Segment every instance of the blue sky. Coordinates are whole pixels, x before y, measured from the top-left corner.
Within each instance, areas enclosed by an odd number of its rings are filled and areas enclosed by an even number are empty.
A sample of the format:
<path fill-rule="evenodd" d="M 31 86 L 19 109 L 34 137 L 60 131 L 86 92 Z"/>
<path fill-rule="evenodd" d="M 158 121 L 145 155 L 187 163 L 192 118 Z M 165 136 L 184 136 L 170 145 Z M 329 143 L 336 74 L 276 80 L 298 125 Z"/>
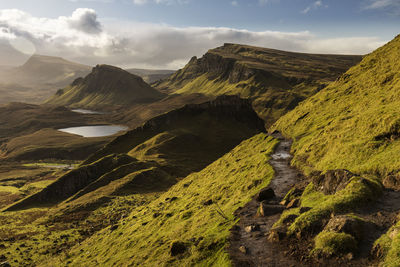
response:
<path fill-rule="evenodd" d="M 287 50 L 321 53 L 352 53 L 363 54 L 371 51 L 400 33 L 400 0 L 234 0 L 70 0 L 1 0 L 0 5 L 0 30 L 6 33 L 2 38 L 18 49 L 25 43 L 31 43 L 37 53 L 59 55 L 89 64 L 102 61 L 123 66 L 166 67 L 175 68 L 180 67 L 193 55 L 200 55 L 209 49 L 227 42 L 238 42 Z M 60 49 L 66 39 L 69 43 L 68 47 Z M 24 53 L 34 49 L 22 49 Z M 66 33 L 60 36 L 60 30 Z M 180 51 L 171 52 L 175 48 Z"/>

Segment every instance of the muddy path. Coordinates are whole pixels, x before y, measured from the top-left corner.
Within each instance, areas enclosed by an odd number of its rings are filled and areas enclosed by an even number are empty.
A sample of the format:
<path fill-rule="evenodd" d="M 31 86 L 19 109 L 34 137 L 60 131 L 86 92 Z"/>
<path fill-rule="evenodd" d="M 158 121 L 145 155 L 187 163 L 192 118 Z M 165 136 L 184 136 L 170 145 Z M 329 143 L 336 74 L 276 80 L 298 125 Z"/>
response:
<path fill-rule="evenodd" d="M 400 209 L 400 192 L 385 188 L 382 195 L 374 202 L 358 207 L 352 213 L 373 223 L 373 225 L 365 235 L 364 239 L 355 258 L 350 261 L 342 261 L 338 258 L 315 260 L 310 261 L 304 257 L 312 247 L 312 240 L 287 240 L 278 244 L 268 242 L 267 237 L 272 226 L 279 218 L 283 208 L 270 215 L 262 217 L 257 216 L 257 211 L 261 203 L 256 200 L 257 195 L 246 205 L 236 211 L 235 215 L 240 218 L 239 223 L 231 229 L 230 245 L 228 249 L 232 262 L 234 266 L 283 266 L 287 267 L 298 266 L 379 266 L 379 259 L 371 258 L 371 251 L 374 241 L 389 230 L 389 228 L 396 223 Z M 273 189 L 276 196 L 270 203 L 278 207 L 280 202 L 293 185 L 300 182 L 302 175 L 294 168 L 289 165 L 292 158 L 290 153 L 291 141 L 285 139 L 280 135 L 273 135 L 280 141 L 271 157 L 270 163 L 274 169 L 275 175 L 273 179 L 268 187 Z M 252 226 L 254 229 L 250 231 L 248 226 Z"/>
<path fill-rule="evenodd" d="M 239 223 L 231 229 L 229 253 L 234 266 L 297 266 L 300 264 L 289 256 L 281 249 L 267 241 L 267 236 L 273 224 L 279 219 L 281 212 L 276 213 L 265 217 L 256 217 L 257 211 L 260 204 L 255 197 L 247 205 L 235 212 L 240 219 Z M 274 169 L 275 175 L 269 186 L 274 190 L 276 196 L 272 203 L 279 206 L 279 203 L 292 186 L 298 182 L 298 177 L 301 176 L 298 171 L 290 166 L 290 162 L 292 158 L 290 153 L 291 141 L 284 139 L 280 134 L 272 135 L 280 141 L 271 157 L 270 163 Z M 255 231 L 247 232 L 245 228 L 249 226 L 255 226 Z M 242 249 L 245 248 L 245 253 Z"/>

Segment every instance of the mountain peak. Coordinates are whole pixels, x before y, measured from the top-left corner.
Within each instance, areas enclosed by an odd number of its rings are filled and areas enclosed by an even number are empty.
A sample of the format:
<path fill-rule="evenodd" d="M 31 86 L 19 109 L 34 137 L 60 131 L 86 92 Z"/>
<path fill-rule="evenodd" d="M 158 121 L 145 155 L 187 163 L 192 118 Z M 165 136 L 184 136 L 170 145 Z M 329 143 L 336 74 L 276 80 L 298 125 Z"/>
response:
<path fill-rule="evenodd" d="M 120 68 L 114 66 L 102 64 L 103 65 L 96 65 L 86 77 L 77 79 L 69 86 L 61 90 L 54 96 L 46 102 L 47 104 L 61 105 L 73 107 L 100 109 L 131 105 L 137 103 L 150 102 L 161 99 L 164 95 L 143 81 L 141 77 L 130 73 Z"/>

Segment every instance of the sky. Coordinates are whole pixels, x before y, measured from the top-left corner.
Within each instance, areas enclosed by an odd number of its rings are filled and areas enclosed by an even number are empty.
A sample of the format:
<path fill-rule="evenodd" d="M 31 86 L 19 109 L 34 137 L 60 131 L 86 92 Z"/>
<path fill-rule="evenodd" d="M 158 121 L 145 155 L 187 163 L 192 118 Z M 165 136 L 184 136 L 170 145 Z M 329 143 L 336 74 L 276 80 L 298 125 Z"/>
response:
<path fill-rule="evenodd" d="M 33 0 L 0 0 L 0 65 L 16 65 L 23 64 L 27 57 L 35 53 L 44 55 L 59 56 L 74 61 L 90 65 L 101 64 L 109 64 L 125 67 L 176 69 L 183 67 L 192 56 L 201 56 L 208 50 L 229 43 L 239 43 L 292 51 L 312 53 L 366 54 L 394 38 L 400 31 L 400 0 Z"/>

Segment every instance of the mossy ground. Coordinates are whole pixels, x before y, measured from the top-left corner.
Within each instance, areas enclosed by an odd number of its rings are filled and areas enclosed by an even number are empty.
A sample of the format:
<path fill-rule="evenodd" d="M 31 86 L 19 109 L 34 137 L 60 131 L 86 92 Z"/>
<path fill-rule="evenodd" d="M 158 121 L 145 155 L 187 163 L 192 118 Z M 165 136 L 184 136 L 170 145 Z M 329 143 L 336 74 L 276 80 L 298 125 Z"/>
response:
<path fill-rule="evenodd" d="M 314 254 L 322 254 L 325 256 L 340 256 L 346 253 L 354 253 L 357 249 L 357 242 L 353 236 L 345 233 L 338 233 L 334 232 L 322 231 L 315 238 L 315 247 L 312 252 Z"/>
<path fill-rule="evenodd" d="M 307 207 L 311 209 L 301 214 L 299 212 L 299 208 L 291 209 L 288 210 L 283 213 L 279 221 L 273 227 L 278 227 L 283 226 L 283 222 L 288 216 L 293 214 L 298 216 L 292 224 L 288 228 L 288 234 L 301 236 L 304 235 L 310 235 L 313 233 L 317 233 L 322 230 L 323 220 L 328 219 L 331 214 L 341 214 L 350 212 L 354 209 L 379 197 L 382 191 L 382 186 L 379 181 L 373 178 L 367 179 L 355 176 L 351 180 L 345 189 L 339 191 L 332 195 L 325 195 L 317 189 L 313 183 L 310 183 L 305 189 L 300 199 L 301 207 Z"/>
<path fill-rule="evenodd" d="M 246 203 L 262 188 L 267 186 L 273 176 L 273 168 L 268 164 L 269 156 L 277 141 L 264 134 L 259 134 L 243 142 L 237 147 L 198 173 L 193 173 L 182 180 L 161 196 L 147 205 L 136 208 L 129 217 L 121 221 L 117 229 L 112 232 L 108 227 L 96 234 L 56 260 L 48 260 L 47 265 L 66 265 L 70 260 L 72 265 L 99 265 L 103 266 L 118 265 L 132 265 L 151 266 L 164 265 L 185 266 L 196 265 L 211 266 L 230 266 L 230 261 L 226 249 L 229 230 L 237 221 L 233 214 L 236 209 Z M 183 254 L 174 257 L 169 254 L 169 247 L 175 241 L 185 242 L 187 249 Z M 204 204 L 211 199 L 213 204 Z"/>

